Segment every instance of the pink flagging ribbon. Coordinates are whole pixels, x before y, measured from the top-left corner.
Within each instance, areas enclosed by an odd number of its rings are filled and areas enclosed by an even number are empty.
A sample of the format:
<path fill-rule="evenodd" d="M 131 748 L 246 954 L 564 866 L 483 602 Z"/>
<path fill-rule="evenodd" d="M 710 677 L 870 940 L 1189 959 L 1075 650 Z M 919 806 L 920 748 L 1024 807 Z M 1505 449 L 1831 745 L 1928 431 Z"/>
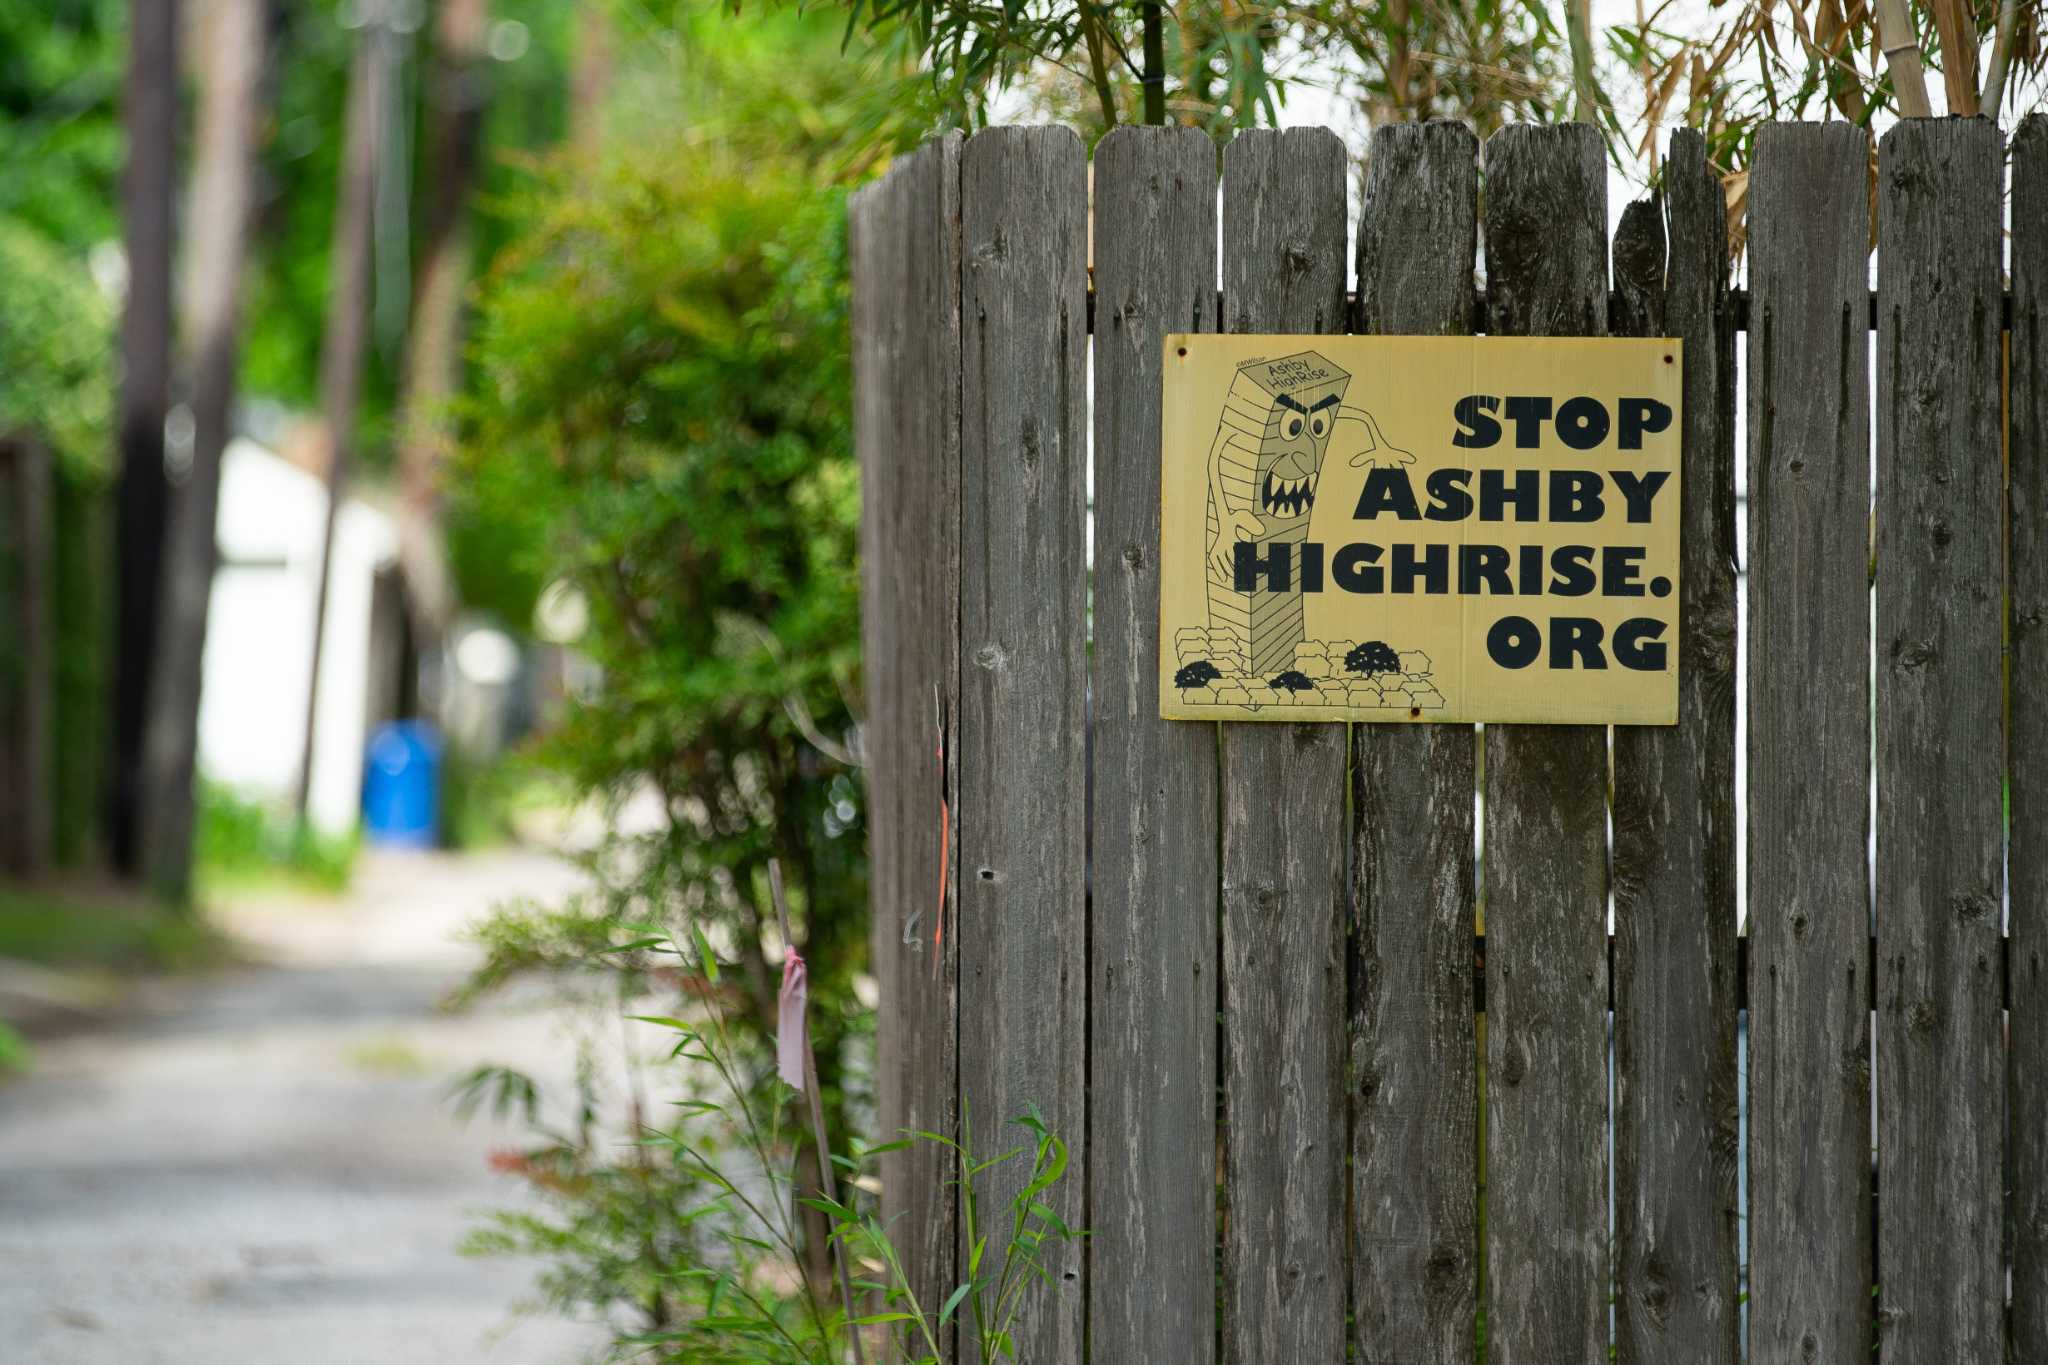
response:
<path fill-rule="evenodd" d="M 792 948 L 786 950 L 783 977 L 778 1000 L 777 1050 L 779 1076 L 784 1082 L 800 1092 L 805 1088 L 805 1058 L 808 1048 L 807 1021 L 807 971 L 802 957 Z"/>

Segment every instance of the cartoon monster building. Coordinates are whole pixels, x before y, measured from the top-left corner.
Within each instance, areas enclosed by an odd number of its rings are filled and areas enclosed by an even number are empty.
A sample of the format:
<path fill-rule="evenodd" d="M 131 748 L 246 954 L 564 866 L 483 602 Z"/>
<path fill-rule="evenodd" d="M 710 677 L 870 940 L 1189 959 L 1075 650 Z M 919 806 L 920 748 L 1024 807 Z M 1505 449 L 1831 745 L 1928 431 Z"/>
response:
<path fill-rule="evenodd" d="M 1306 539 L 1322 467 L 1340 411 L 1349 420 L 1370 420 L 1341 404 L 1351 376 L 1314 351 L 1239 365 L 1224 403 L 1222 418 L 1208 457 L 1208 599 L 1210 627 L 1231 633 L 1246 671 L 1260 675 L 1292 666 L 1296 646 L 1305 639 L 1304 599 L 1298 587 L 1240 593 L 1234 589 L 1234 547 L 1243 541 L 1262 548 L 1275 543 L 1298 544 Z"/>

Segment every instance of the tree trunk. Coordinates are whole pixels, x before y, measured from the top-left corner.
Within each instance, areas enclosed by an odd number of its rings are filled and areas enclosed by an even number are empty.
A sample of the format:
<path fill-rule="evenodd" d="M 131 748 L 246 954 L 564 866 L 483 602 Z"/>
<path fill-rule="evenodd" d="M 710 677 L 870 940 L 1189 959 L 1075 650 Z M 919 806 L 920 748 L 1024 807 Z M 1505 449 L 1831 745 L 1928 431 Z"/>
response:
<path fill-rule="evenodd" d="M 161 896 L 180 903 L 190 898 L 201 669 L 216 551 L 215 529 L 222 453 L 231 435 L 244 271 L 251 222 L 266 20 L 264 0 L 204 0 L 197 31 L 203 63 L 189 210 L 189 254 L 181 313 L 192 366 L 193 445 L 190 466 L 173 496 L 165 550 L 158 649 L 150 677 L 144 756 L 143 849 L 151 883 Z"/>
<path fill-rule="evenodd" d="M 40 875 L 48 864 L 52 833 L 49 752 L 52 724 L 54 657 L 51 615 L 52 529 L 52 455 L 32 434 L 12 432 L 0 436 L 0 753 L 0 871 L 23 881 Z"/>
<path fill-rule="evenodd" d="M 115 871 L 132 878 L 142 872 L 141 823 L 144 742 L 150 673 L 155 653 L 159 592 L 168 503 L 163 436 L 170 381 L 173 214 L 178 81 L 178 0 L 139 0 L 131 6 L 130 49 L 122 106 L 129 151 L 122 186 L 127 283 L 121 327 L 121 378 L 118 398 L 117 595 L 113 669 L 113 745 L 108 822 L 109 851 Z"/>
<path fill-rule="evenodd" d="M 594 153 L 601 147 L 604 131 L 604 110 L 616 69 L 616 46 L 611 13 L 604 5 L 584 5 L 578 12 L 570 74 L 569 143 L 581 152 Z"/>
<path fill-rule="evenodd" d="M 383 4 L 372 4 L 358 40 L 348 91 L 345 138 L 330 266 L 330 298 L 321 358 L 321 396 L 327 435 L 326 485 L 328 498 L 314 605 L 314 632 L 304 740 L 296 808 L 303 823 L 308 813 L 314 757 L 330 576 L 338 514 L 346 492 L 362 384 L 370 320 L 374 201 L 389 88 L 392 37 Z"/>
<path fill-rule="evenodd" d="M 469 204 L 478 173 L 481 127 L 489 95 L 483 54 L 490 0 L 442 0 L 436 28 L 434 66 L 424 142 L 429 175 L 418 284 L 409 331 L 403 407 L 398 424 L 401 487 L 400 544 L 416 638 L 438 642 L 455 606 L 441 530 L 442 480 L 452 435 L 446 410 L 459 382 L 464 293 L 470 274 Z"/>

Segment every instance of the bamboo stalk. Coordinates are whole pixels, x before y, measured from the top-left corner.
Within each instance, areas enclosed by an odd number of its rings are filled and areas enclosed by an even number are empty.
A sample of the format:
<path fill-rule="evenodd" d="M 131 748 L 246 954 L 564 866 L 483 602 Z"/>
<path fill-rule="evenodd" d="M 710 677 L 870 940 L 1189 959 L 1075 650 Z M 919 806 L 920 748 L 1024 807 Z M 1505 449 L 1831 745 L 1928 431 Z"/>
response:
<path fill-rule="evenodd" d="M 1932 114 L 1926 87 L 1923 60 L 1908 13 L 1905 0 L 1877 0 L 1876 13 L 1882 53 L 1892 78 L 1900 113 L 1903 117 L 1926 118 Z"/>
<path fill-rule="evenodd" d="M 1574 121 L 1592 123 L 1597 122 L 1598 99 L 1593 80 L 1592 63 L 1590 0 L 1567 0 L 1566 13 L 1567 32 L 1573 71 L 1574 103 Z"/>
<path fill-rule="evenodd" d="M 2003 101 L 2004 89 L 2010 66 L 2016 35 L 2018 11 L 2018 0 L 2004 0 L 1998 18 L 1991 65 L 1986 78 L 1980 110 L 1996 120 Z"/>
<path fill-rule="evenodd" d="M 806 1020 L 803 1039 L 804 1087 L 814 1136 L 817 1144 L 821 1191 L 824 1198 L 836 1205 L 839 1201 L 832 1165 L 814 1055 L 811 1048 Z M 855 1315 L 844 1242 L 836 1239 L 833 1244 L 834 1260 L 855 1361 L 859 1365 L 867 1365 L 859 1329 L 854 1323 Z M 768 868 L 771 891 L 786 952 L 796 951 L 779 860 L 770 858 Z"/>
<path fill-rule="evenodd" d="M 1148 125 L 1158 126 L 1166 123 L 1162 0 L 1144 0 L 1142 37 L 1143 45 L 1143 122 Z"/>
<path fill-rule="evenodd" d="M 1929 0 L 1944 58 L 1942 70 L 1950 114 L 1969 116 L 1978 113 L 1977 58 L 1977 31 L 1971 5 L 1965 0 Z"/>
<path fill-rule="evenodd" d="M 1114 129 L 1119 123 L 1114 97 L 1114 92 L 1107 73 L 1098 19 L 1091 0 L 1081 0 L 1078 12 L 1090 63 L 1091 81 L 1097 94 L 1106 129 Z"/>

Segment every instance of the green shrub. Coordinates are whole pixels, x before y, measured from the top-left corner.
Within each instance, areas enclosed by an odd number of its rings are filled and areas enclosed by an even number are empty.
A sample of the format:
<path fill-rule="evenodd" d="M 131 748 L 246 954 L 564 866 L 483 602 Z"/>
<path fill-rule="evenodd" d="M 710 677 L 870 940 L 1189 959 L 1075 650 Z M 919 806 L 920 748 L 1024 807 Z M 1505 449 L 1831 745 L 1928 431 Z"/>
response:
<path fill-rule="evenodd" d="M 95 282 L 85 260 L 15 218 L 0 215 L 0 308 L 4 308 L 8 326 L 0 329 L 0 430 L 33 432 L 49 445 L 66 474 L 102 476 L 110 466 L 114 377 L 114 307 Z"/>
<path fill-rule="evenodd" d="M 202 883 L 212 887 L 277 878 L 329 893 L 347 889 L 360 845 L 359 832 L 331 836 L 314 830 L 276 805 L 241 794 L 221 784 L 203 779 L 200 785 L 197 825 L 197 862 Z"/>
<path fill-rule="evenodd" d="M 111 539 L 106 532 L 115 375 L 114 304 L 94 280 L 81 244 L 59 242 L 26 216 L 0 211 L 0 424 L 0 435 L 24 434 L 52 454 L 50 553 L 53 649 L 51 802 L 57 859 L 72 866 L 91 859 L 103 801 L 107 715 L 106 658 L 112 630 L 108 613 Z M 68 225 L 79 187 L 64 167 L 53 162 L 0 193 L 0 202 L 42 209 Z M 0 669 L 6 669 L 11 635 L 5 581 L 0 583 Z M 0 580 L 7 577 L 5 531 L 0 528 Z"/>
<path fill-rule="evenodd" d="M 797 937 L 809 969 L 820 1086 L 832 1132 L 852 1132 L 871 1102 L 862 1054 L 873 1029 L 851 988 L 865 961 L 867 877 L 855 705 L 859 690 L 858 487 L 852 443 L 845 202 L 853 181 L 929 127 L 930 109 L 914 76 L 845 59 L 831 17 L 775 10 L 736 17 L 702 4 L 680 7 L 673 26 L 624 48 L 603 138 L 533 163 L 530 182 L 496 211 L 526 225 L 480 279 L 449 515 L 452 560 L 467 602 L 524 621 L 546 585 L 573 587 L 590 607 L 581 649 L 601 680 L 574 696 L 533 752 L 578 798 L 654 816 L 614 831 L 589 858 L 594 889 L 563 906 L 509 906 L 481 931 L 490 952 L 477 989 L 524 970 L 571 980 L 596 1011 L 630 1013 L 652 965 L 607 945 L 639 940 L 647 923 L 716 941 L 730 965 L 717 990 L 736 1056 L 755 1068 L 773 1024 L 781 938 L 766 907 L 769 860 L 786 869 Z M 654 1109 L 656 1094 L 688 1093 L 685 1060 L 641 1074 L 618 1056 L 588 1059 L 574 1124 L 519 1168 L 559 1200 L 551 1219 L 500 1225 L 496 1247 L 542 1255 L 544 1296 L 556 1306 L 628 1310 L 638 1325 L 618 1349 L 675 1326 L 703 1288 L 700 1271 L 731 1250 L 718 1215 L 695 1216 L 732 1151 L 710 1111 Z M 814 1276 L 834 1224 L 822 1208 L 792 1209 L 791 1238 Z M 634 1095 L 629 1139 L 658 1130 L 663 1152 L 594 1129 L 601 1099 Z M 787 1101 L 747 1083 L 737 1089 L 764 1121 Z M 820 1156 L 786 1124 L 799 1159 L 814 1170 Z M 728 1359 L 673 1343 L 669 1359 Z"/>
<path fill-rule="evenodd" d="M 858 677 L 857 474 L 851 449 L 844 137 L 885 90 L 838 56 L 839 31 L 827 21 L 779 13 L 736 22 L 688 9 L 666 57 L 620 76 L 627 105 L 658 90 L 624 136 L 538 164 L 512 215 L 529 226 L 487 272 L 479 290 L 461 458 L 451 488 L 452 553 L 467 599 L 526 620 L 540 585 L 565 581 L 589 602 L 590 628 L 578 647 L 603 671 L 600 686 L 571 700 L 535 756 L 567 781 L 574 796 L 616 801 L 651 792 L 658 825 L 615 837 L 605 857 L 635 869 L 628 898 L 701 916 L 745 956 L 738 1026 L 759 1032 L 774 1018 L 771 935 L 757 908 L 771 855 L 789 872 L 816 999 L 844 1001 L 864 958 L 866 874 L 860 783 L 851 756 Z M 847 1031 L 833 1010 L 819 1021 L 820 1064 L 827 1090 L 837 1096 Z"/>
<path fill-rule="evenodd" d="M 493 1214 L 464 1243 L 469 1255 L 542 1257 L 541 1302 L 551 1311 L 613 1323 L 615 1358 L 688 1365 L 743 1361 L 771 1365 L 836 1365 L 849 1359 L 851 1332 L 890 1348 L 872 1359 L 940 1365 L 940 1343 L 955 1321 L 986 1361 L 1015 1355 L 1011 1341 L 1051 1280 L 1042 1262 L 1054 1246 L 1080 1237 L 1049 1209 L 1047 1193 L 1067 1174 L 1067 1146 L 1032 1113 L 1016 1119 L 1027 1139 L 1004 1153 L 979 1150 L 964 1119 L 962 1135 L 916 1134 L 833 1157 L 845 1174 L 839 1199 L 826 1197 L 792 1165 L 796 1142 L 783 1125 L 788 1098 L 763 1039 L 730 1027 L 731 979 L 698 924 L 612 924 L 581 912 L 529 908 L 484 931 L 490 959 L 476 990 L 532 967 L 579 968 L 616 989 L 622 1011 L 649 1001 L 674 1013 L 632 1015 L 608 1058 L 586 1037 L 573 1097 L 554 1103 L 531 1076 L 500 1066 L 481 1067 L 456 1085 L 457 1108 L 522 1121 L 535 1145 L 495 1154 L 493 1166 L 526 1182 L 541 1208 Z M 968 1276 L 932 1303 L 919 1300 L 865 1185 L 873 1158 L 913 1142 L 937 1142 L 951 1152 L 967 1241 L 975 1250 Z M 826 1217 L 847 1285 L 815 1272 L 798 1218 L 806 1208 Z M 1031 1170 L 999 1217 L 988 1220 L 980 1199 L 990 1171 L 1022 1159 Z M 657 1069 L 634 1063 L 654 1038 L 669 1042 L 668 1064 Z M 601 1121 L 608 1099 L 625 1105 L 625 1132 Z M 607 1095 L 602 1076 L 622 1074 L 624 1093 Z"/>
<path fill-rule="evenodd" d="M 227 951 L 218 936 L 201 921 L 144 897 L 127 894 L 111 895 L 89 885 L 40 889 L 0 886 L 0 958 L 13 958 L 53 967 L 135 971 L 178 970 L 209 966 L 221 961 Z"/>
<path fill-rule="evenodd" d="M 31 1063 L 30 1049 L 25 1039 L 3 1020 L 0 1020 L 0 1078 L 4 1078 L 8 1073 L 28 1070 Z"/>

